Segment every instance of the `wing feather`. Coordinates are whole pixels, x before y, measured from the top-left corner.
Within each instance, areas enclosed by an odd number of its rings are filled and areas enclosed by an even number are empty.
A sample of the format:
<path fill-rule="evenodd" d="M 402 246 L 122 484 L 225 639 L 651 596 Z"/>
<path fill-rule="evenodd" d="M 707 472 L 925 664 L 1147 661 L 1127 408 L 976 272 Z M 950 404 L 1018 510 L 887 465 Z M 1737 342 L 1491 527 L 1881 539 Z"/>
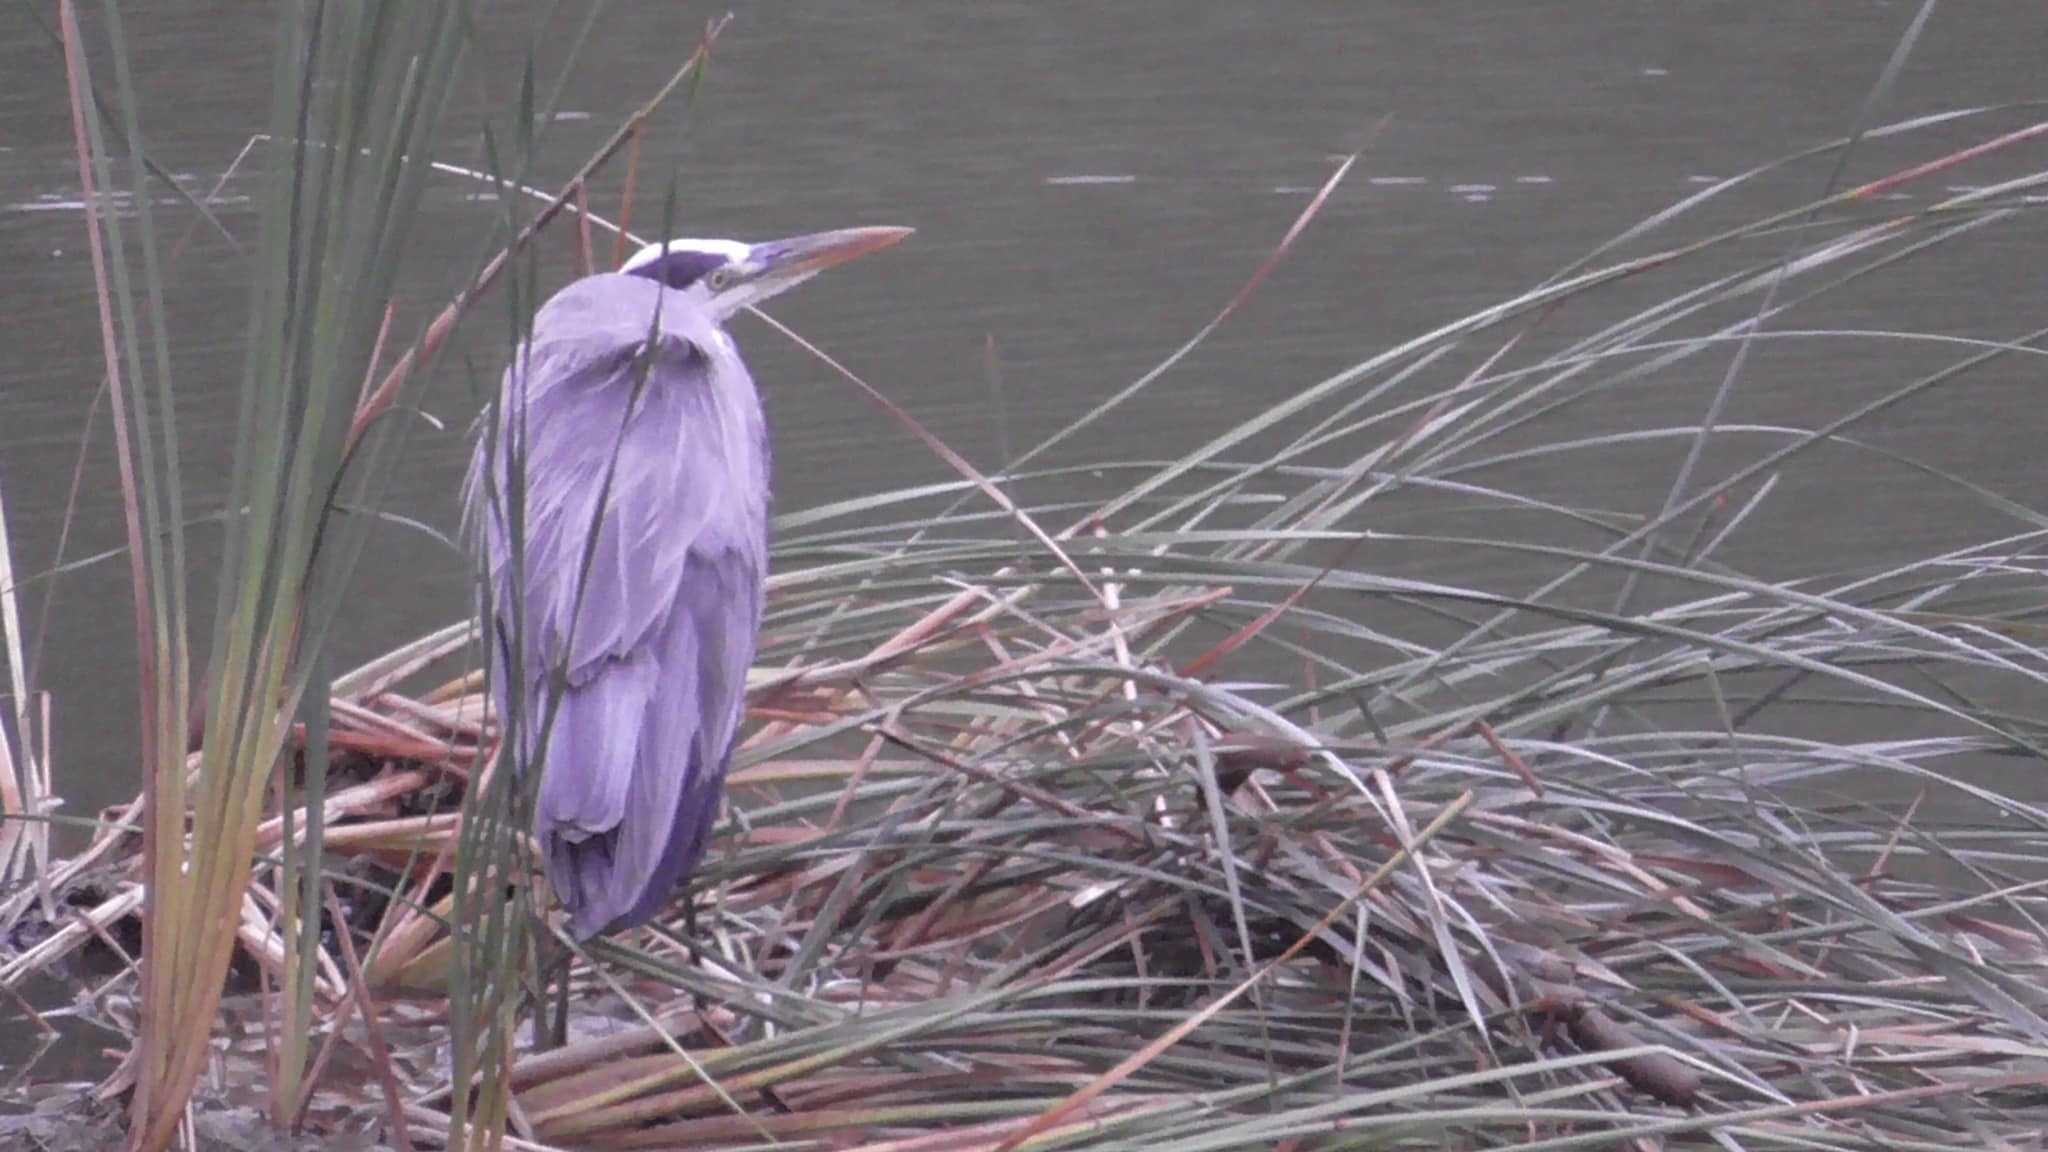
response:
<path fill-rule="evenodd" d="M 511 653 L 493 644 L 502 716 L 508 679 L 517 679 L 528 730 L 523 762 L 532 762 L 553 673 L 563 687 L 544 755 L 536 823 L 551 881 L 581 936 L 652 915 L 700 856 L 716 813 L 758 628 L 765 557 L 766 445 L 752 384 L 723 335 L 639 277 L 597 276 L 573 283 L 541 309 L 530 342 L 504 376 L 496 446 L 479 439 L 468 485 L 472 530 L 483 546 L 495 618 L 508 630 L 516 599 L 524 620 L 520 675 L 504 675 Z M 515 582 L 509 530 L 512 448 L 523 445 L 525 554 Z M 660 332 L 649 348 L 649 320 L 662 308 Z M 481 500 L 487 473 L 494 507 Z"/>
<path fill-rule="evenodd" d="M 681 750 L 686 770 L 663 777 L 673 788 L 649 791 L 646 807 L 629 807 L 620 842 L 621 864 L 613 875 L 645 877 L 638 891 L 623 885 L 613 893 L 615 914 L 634 924 L 657 912 L 676 883 L 691 872 L 702 858 L 719 810 L 732 744 L 744 711 L 746 673 L 753 660 L 761 603 L 761 575 L 759 555 L 747 549 L 727 548 L 712 552 L 693 552 L 687 564 L 679 610 L 670 627 L 668 674 L 648 715 L 647 747 Z"/>

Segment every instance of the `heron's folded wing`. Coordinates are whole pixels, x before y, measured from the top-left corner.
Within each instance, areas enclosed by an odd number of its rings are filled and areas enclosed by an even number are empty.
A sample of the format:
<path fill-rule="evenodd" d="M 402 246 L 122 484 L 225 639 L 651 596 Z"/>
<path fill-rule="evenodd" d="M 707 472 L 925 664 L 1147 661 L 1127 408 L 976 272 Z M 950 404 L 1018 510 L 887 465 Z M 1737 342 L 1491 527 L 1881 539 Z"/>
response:
<path fill-rule="evenodd" d="M 540 827 L 582 847 L 563 860 L 571 887 L 606 905 L 613 883 L 650 866 L 620 859 L 645 853 L 629 825 L 666 826 L 676 816 L 683 779 L 673 769 L 697 737 L 649 730 L 647 720 L 672 708 L 709 709 L 702 722 L 724 732 L 714 755 L 720 769 L 732 726 L 724 682 L 743 686 L 759 612 L 759 587 L 707 605 L 731 618 L 707 628 L 702 597 L 686 595 L 692 558 L 744 552 L 757 586 L 763 551 L 765 454 L 751 388 L 720 387 L 700 346 L 679 331 L 662 332 L 652 342 L 637 300 L 648 286 L 635 278 L 595 278 L 564 290 L 543 311 L 530 344 L 506 371 L 497 424 L 478 445 L 470 489 L 490 502 L 472 511 L 484 548 L 500 636 L 493 637 L 501 709 L 515 683 L 525 703 L 529 763 L 551 694 L 544 690 L 555 672 L 565 677 L 542 780 Z M 724 626 L 739 630 L 744 615 L 744 653 L 735 672 L 701 670 L 697 645 L 729 646 Z M 519 674 L 505 674 L 514 627 L 521 635 Z M 523 563 L 514 564 L 513 523 L 523 524 Z M 716 681 L 717 703 L 700 699 L 700 681 Z M 646 792 L 666 774 L 660 795 Z"/>
<path fill-rule="evenodd" d="M 657 643 L 662 668 L 640 743 L 641 759 L 634 771 L 624 817 L 608 863 L 610 869 L 603 911 L 578 915 L 579 930 L 609 923 L 621 916 L 634 923 L 656 913 L 701 858 L 718 813 L 730 748 L 744 705 L 745 674 L 753 659 L 760 608 L 760 558 L 753 548 L 718 548 L 691 552 L 679 607 Z"/>
<path fill-rule="evenodd" d="M 537 345 L 526 365 L 524 425 L 511 405 L 497 463 L 500 493 L 524 490 L 524 624 L 529 677 L 560 665 L 573 685 L 597 673 L 605 662 L 624 659 L 649 640 L 673 611 L 689 549 L 718 526 L 713 522 L 730 485 L 724 436 L 699 352 L 682 337 L 664 335 L 644 357 L 636 347 L 560 341 Z M 484 526 L 496 595 L 501 606 L 512 598 L 509 494 L 505 511 Z M 516 365 L 508 371 L 506 396 L 520 396 L 521 388 Z M 522 467 L 510 463 L 518 446 Z"/>

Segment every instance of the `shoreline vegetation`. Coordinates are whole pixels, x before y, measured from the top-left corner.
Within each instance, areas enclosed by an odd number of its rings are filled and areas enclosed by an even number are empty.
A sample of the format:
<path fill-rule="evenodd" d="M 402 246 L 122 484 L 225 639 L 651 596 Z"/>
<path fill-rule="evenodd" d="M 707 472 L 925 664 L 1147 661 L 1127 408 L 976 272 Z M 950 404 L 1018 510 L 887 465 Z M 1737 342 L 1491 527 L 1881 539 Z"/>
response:
<path fill-rule="evenodd" d="M 551 236 L 587 271 L 627 250 L 642 135 L 666 100 L 693 95 L 724 23 L 558 192 L 528 180 L 554 98 L 529 67 L 485 173 L 430 164 L 470 5 L 286 5 L 263 146 L 263 235 L 245 238 L 258 288 L 219 604 L 188 611 L 174 403 L 148 160 L 116 4 L 95 9 L 93 53 L 70 0 L 58 6 L 129 528 L 140 668 L 143 787 L 70 856 L 49 855 L 48 720 L 24 674 L 15 564 L 0 547 L 0 608 L 14 681 L 0 746 L 0 986 L 13 1012 L 55 987 L 128 1054 L 98 1085 L 40 1082 L 31 1060 L 0 1100 L 0 1147 L 972 1150 L 1707 1147 L 2029 1146 L 2048 1125 L 2047 809 L 1990 781 L 2020 779 L 2048 750 L 2048 515 L 1860 439 L 1875 418 L 1995 364 L 2042 357 L 2048 328 L 1998 340 L 1822 327 L 1805 314 L 1901 261 L 2032 218 L 2048 170 L 1900 207 L 1885 196 L 2048 136 L 2038 108 L 1977 108 L 1885 121 L 1703 188 L 1535 287 L 1303 386 L 1184 457 L 1061 464 L 1040 455 L 1171 373 L 1289 257 L 1359 158 L 1342 162 L 1232 299 L 1177 352 L 995 476 L 983 473 L 823 351 L 818 358 L 954 471 L 954 480 L 780 514 L 765 627 L 726 811 L 690 897 L 653 926 L 578 949 L 560 988 L 535 976 L 561 949 L 524 840 L 524 796 L 493 753 L 511 718 L 489 716 L 473 622 L 456 621 L 357 668 L 334 668 L 324 648 L 379 495 L 377 460 L 403 447 L 401 410 L 457 324 L 502 325 L 508 356 L 539 298 L 537 240 Z M 1781 476 L 1845 461 L 1947 487 L 2010 521 L 1977 543 L 1880 570 L 1771 578 L 1725 560 L 1724 542 L 1768 530 Z M 1939 347 L 1944 367 L 1874 384 L 1870 400 L 1809 428 L 1720 422 L 1751 348 L 1794 339 Z M 467 289 L 399 352 L 390 300 L 421 187 L 452 175 L 499 185 L 500 232 Z M 1513 485 L 1517 467 L 1648 445 L 1670 453 L 1647 508 L 1562 503 Z M 1722 381 L 1708 415 L 1604 434 L 1573 425 L 1602 396 L 1702 366 Z M 1822 194 L 1735 227 L 1696 228 L 1702 210 L 1785 171 L 1811 173 Z M 1840 182 L 1860 142 L 1942 137 L 1920 160 L 1873 180 Z M 618 221 L 595 215 L 586 186 L 615 157 L 628 169 Z M 1854 720 L 1855 740 L 1815 738 L 1783 717 L 1816 707 Z M 1510 559 L 1544 582 L 1510 594 L 1460 574 Z M 1922 26 L 1915 21 L 1865 104 L 1876 111 Z M 1746 455 L 1709 473 L 1699 458 L 1733 439 Z M 204 671 L 191 660 L 193 620 L 211 630 Z M 190 227 L 228 231 L 189 195 Z"/>

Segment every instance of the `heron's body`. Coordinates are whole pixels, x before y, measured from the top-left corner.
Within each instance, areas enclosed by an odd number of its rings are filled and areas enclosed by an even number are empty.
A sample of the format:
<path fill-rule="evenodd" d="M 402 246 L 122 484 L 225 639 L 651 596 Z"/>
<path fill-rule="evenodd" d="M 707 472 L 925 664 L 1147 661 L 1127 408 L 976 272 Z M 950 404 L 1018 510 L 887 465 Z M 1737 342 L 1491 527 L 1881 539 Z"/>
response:
<path fill-rule="evenodd" d="M 751 247 L 722 240 L 641 254 L 622 273 L 582 277 L 548 300 L 511 364 L 470 466 L 469 515 L 488 567 L 496 705 L 505 717 L 517 692 L 524 738 L 517 762 L 541 767 L 535 827 L 548 879 L 578 938 L 644 922 L 659 911 L 701 858 L 716 818 L 756 643 L 766 570 L 769 445 L 755 385 L 722 321 L 732 310 L 799 282 L 823 266 L 898 239 L 903 231 L 872 228 Z M 515 572 L 512 523 L 524 525 L 523 560 Z M 509 665 L 514 635 L 524 637 L 516 674 Z"/>
<path fill-rule="evenodd" d="M 701 855 L 716 813 L 754 649 L 766 562 L 767 440 L 756 390 L 729 337 L 662 283 L 633 275 L 599 275 L 573 282 L 540 309 L 527 347 L 507 372 L 496 450 L 480 440 L 476 468 L 491 454 L 502 493 L 523 412 L 526 499 L 523 586 L 515 588 L 508 512 L 483 519 L 491 591 L 506 638 L 516 598 L 526 643 L 519 673 L 527 761 L 543 768 L 534 824 L 549 879 L 579 938 L 651 916 Z M 547 720 L 549 678 L 559 666 L 564 684 L 542 755 L 536 741 Z M 594 515 L 609 472 L 610 490 L 604 515 Z M 498 675 L 500 715 L 511 683 Z"/>

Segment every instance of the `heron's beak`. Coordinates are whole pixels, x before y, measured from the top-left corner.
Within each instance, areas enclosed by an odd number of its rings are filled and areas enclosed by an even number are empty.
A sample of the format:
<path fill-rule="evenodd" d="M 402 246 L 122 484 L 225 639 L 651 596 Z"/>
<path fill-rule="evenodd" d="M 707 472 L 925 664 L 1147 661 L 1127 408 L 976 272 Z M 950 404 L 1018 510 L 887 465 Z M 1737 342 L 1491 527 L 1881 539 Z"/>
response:
<path fill-rule="evenodd" d="M 749 247 L 747 257 L 736 266 L 737 279 L 714 295 L 714 308 L 725 316 L 789 290 L 826 269 L 891 246 L 911 235 L 913 228 L 878 226 L 834 230 L 757 243 Z"/>

